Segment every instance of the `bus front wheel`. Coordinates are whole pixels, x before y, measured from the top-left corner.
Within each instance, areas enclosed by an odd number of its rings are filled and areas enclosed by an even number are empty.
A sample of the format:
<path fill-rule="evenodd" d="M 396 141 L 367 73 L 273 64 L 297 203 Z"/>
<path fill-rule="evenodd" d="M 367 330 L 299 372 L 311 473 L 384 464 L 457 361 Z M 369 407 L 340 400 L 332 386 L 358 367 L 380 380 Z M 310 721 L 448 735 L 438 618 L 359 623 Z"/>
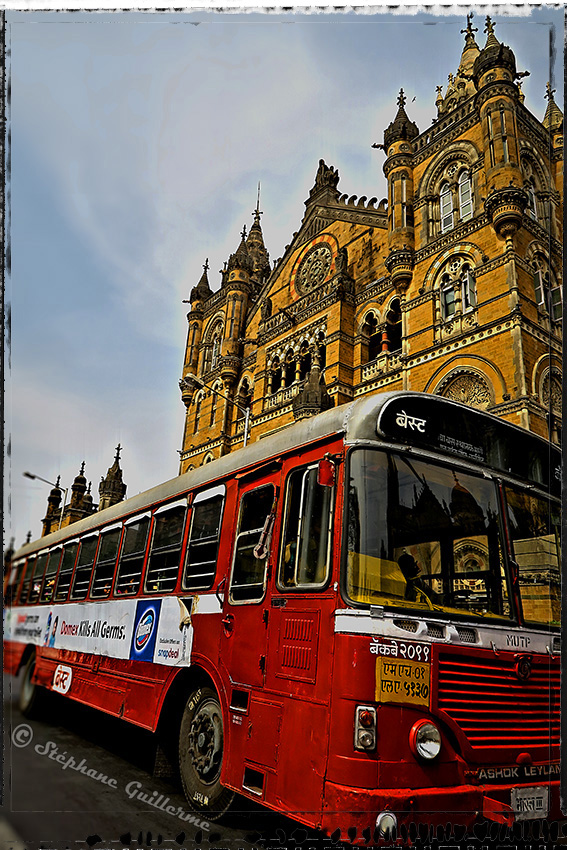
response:
<path fill-rule="evenodd" d="M 45 695 L 45 689 L 33 682 L 32 679 L 35 669 L 36 659 L 35 652 L 32 652 L 24 666 L 22 682 L 19 697 L 19 708 L 23 715 L 28 718 L 32 718 L 40 712 Z"/>
<path fill-rule="evenodd" d="M 234 793 L 220 784 L 224 740 L 222 711 L 216 692 L 208 687 L 200 687 L 189 695 L 180 726 L 179 755 L 180 773 L 186 797 L 193 810 L 206 814 L 208 820 L 214 821 L 228 810 L 234 798 Z"/>

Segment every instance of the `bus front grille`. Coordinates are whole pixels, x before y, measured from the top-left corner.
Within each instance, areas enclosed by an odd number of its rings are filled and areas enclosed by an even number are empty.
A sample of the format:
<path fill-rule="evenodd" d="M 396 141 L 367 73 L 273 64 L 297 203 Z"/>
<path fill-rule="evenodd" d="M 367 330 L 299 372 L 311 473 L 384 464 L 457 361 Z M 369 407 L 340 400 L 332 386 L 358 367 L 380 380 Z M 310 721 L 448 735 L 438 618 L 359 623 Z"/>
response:
<path fill-rule="evenodd" d="M 509 652 L 473 654 L 440 652 L 439 657 L 437 707 L 455 722 L 465 735 L 473 749 L 497 747 L 506 748 L 545 746 L 559 746 L 560 736 L 559 701 L 560 669 L 558 659 L 531 656 L 531 669 L 527 678 L 519 679 L 517 669 L 519 655 Z"/>

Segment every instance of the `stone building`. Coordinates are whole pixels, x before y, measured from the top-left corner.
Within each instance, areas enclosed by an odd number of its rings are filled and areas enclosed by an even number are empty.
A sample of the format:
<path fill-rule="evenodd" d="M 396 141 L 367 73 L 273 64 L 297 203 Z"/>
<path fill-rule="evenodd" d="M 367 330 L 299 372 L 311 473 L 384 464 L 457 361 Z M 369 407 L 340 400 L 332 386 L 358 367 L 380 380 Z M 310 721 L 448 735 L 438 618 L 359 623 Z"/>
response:
<path fill-rule="evenodd" d="M 497 39 L 490 17 L 486 19 L 486 43 L 480 48 L 469 15 L 459 67 L 448 76 L 447 90 L 437 89 L 437 119 L 421 133 L 408 114 L 402 89 L 396 111 L 380 145 L 389 194 L 385 200 L 341 193 L 338 170 L 320 161 L 301 224 L 280 259 L 271 265 L 264 243 L 258 205 L 249 234 L 244 228 L 238 248 L 226 261 L 219 290 L 210 291 L 207 261 L 201 278 L 191 292 L 186 352 L 180 387 L 186 414 L 180 470 L 185 471 L 243 446 L 246 410 L 250 411 L 247 438 L 252 442 L 299 419 L 367 393 L 404 389 L 435 393 L 479 407 L 557 442 L 561 425 L 561 391 L 563 116 L 548 84 L 546 113 L 541 121 L 526 108 L 514 52 Z"/>
<path fill-rule="evenodd" d="M 121 446 L 117 445 L 114 462 L 107 472 L 106 477 L 102 478 L 99 487 L 100 503 L 95 505 L 91 492 L 91 483 L 87 484 L 87 480 L 84 474 L 85 468 L 84 460 L 71 488 L 71 494 L 68 502 L 62 507 L 61 501 L 64 491 L 60 486 L 60 477 L 57 478 L 56 486 L 51 490 L 47 500 L 48 505 L 46 515 L 42 521 L 43 526 L 42 537 L 59 529 L 61 520 L 61 528 L 65 527 L 98 511 L 122 501 L 125 497 L 127 488 L 122 479 L 122 471 L 119 464 Z"/>

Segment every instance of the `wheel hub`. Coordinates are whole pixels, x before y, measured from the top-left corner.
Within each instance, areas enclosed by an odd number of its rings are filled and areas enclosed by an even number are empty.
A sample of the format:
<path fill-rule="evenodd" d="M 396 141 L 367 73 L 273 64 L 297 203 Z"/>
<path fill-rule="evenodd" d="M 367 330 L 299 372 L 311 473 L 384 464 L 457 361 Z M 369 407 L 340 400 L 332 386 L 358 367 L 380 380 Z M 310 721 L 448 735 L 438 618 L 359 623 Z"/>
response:
<path fill-rule="evenodd" d="M 192 763 L 202 781 L 211 782 L 216 780 L 218 773 L 222 756 L 222 722 L 218 708 L 214 702 L 208 702 L 199 707 L 192 721 L 189 736 L 189 752 Z"/>

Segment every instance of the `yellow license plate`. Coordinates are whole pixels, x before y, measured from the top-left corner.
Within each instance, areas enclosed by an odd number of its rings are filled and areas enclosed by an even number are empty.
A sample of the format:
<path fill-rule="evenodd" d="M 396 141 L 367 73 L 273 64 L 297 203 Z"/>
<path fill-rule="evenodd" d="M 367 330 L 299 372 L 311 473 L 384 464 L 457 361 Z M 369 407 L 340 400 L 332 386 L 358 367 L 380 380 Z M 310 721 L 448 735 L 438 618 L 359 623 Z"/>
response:
<path fill-rule="evenodd" d="M 430 684 L 430 665 L 408 660 L 388 659 L 378 657 L 376 661 L 376 701 L 383 703 L 408 703 L 414 705 L 429 706 Z"/>

